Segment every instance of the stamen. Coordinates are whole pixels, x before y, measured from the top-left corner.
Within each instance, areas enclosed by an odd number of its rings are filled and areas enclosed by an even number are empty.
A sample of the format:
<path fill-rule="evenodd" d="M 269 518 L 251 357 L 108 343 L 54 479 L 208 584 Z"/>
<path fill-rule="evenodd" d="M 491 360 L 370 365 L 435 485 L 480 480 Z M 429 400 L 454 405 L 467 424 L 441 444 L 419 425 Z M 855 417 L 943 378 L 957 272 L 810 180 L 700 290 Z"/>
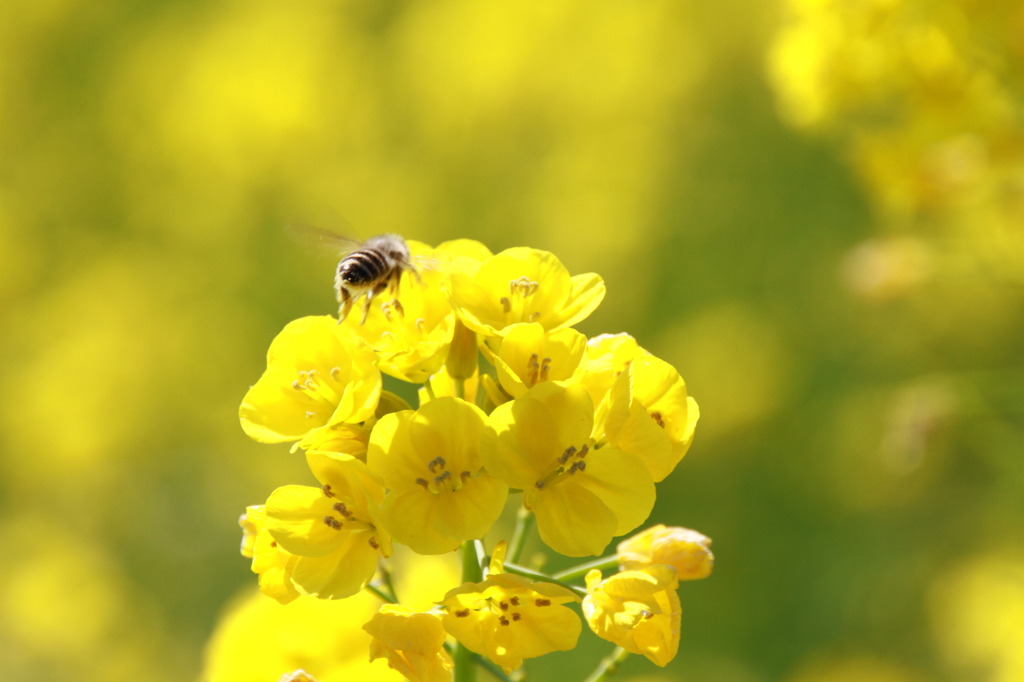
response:
<path fill-rule="evenodd" d="M 662 414 L 658 411 L 654 411 L 650 413 L 651 418 L 658 424 L 658 426 L 664 429 L 665 427 L 665 422 Z"/>
<path fill-rule="evenodd" d="M 442 469 L 446 466 L 446 461 L 443 457 L 439 456 L 428 462 L 427 467 L 431 473 L 436 473 L 438 469 Z"/>
<path fill-rule="evenodd" d="M 454 615 L 458 618 L 464 618 L 470 616 L 470 609 L 469 608 L 461 610 L 457 610 Z"/>
<path fill-rule="evenodd" d="M 510 281 L 510 293 L 513 295 L 517 294 L 525 298 L 535 293 L 539 287 L 539 283 L 531 280 L 527 276 L 522 276 L 517 279 Z"/>
<path fill-rule="evenodd" d="M 519 606 L 520 602 L 520 600 L 518 596 L 515 596 L 511 597 L 510 602 L 513 606 Z"/>
<path fill-rule="evenodd" d="M 527 385 L 531 387 L 537 383 L 541 367 L 539 362 L 539 358 L 538 354 L 534 353 L 530 356 L 527 367 L 528 368 Z"/>
<path fill-rule="evenodd" d="M 502 297 L 500 300 L 504 313 L 507 314 L 511 312 L 511 300 L 507 297 Z"/>
<path fill-rule="evenodd" d="M 342 523 L 333 517 L 329 516 L 324 516 L 324 523 L 329 527 L 335 530 L 342 530 Z"/>
<path fill-rule="evenodd" d="M 415 481 L 416 484 L 421 486 L 426 489 L 429 490 L 429 485 L 428 481 L 422 478 L 417 478 Z"/>
<path fill-rule="evenodd" d="M 527 321 L 532 323 L 537 321 L 541 317 L 541 313 L 538 311 L 532 311 L 527 317 Z"/>
<path fill-rule="evenodd" d="M 352 517 L 353 513 L 347 509 L 346 505 L 341 502 L 336 502 L 332 508 L 340 514 L 347 519 Z"/>
<path fill-rule="evenodd" d="M 509 603 L 505 602 L 499 602 L 499 608 L 503 611 L 507 611 L 509 608 Z"/>
<path fill-rule="evenodd" d="M 507 626 L 510 625 L 510 621 L 504 616 L 499 617 L 499 624 L 503 626 Z"/>
<path fill-rule="evenodd" d="M 393 297 L 390 301 L 381 305 L 381 309 L 384 313 L 384 316 L 388 322 L 394 322 L 395 315 L 402 317 L 406 316 L 406 308 L 401 307 L 401 301 Z"/>
<path fill-rule="evenodd" d="M 331 485 L 325 483 L 322 487 L 322 491 L 325 496 L 329 498 L 335 496 L 332 490 Z"/>
<path fill-rule="evenodd" d="M 337 382 L 342 382 L 342 375 L 340 367 L 332 367 L 330 371 L 330 375 L 332 379 Z"/>
<path fill-rule="evenodd" d="M 472 473 L 468 471 L 462 471 L 460 474 L 460 480 L 463 484 L 464 483 L 469 479 L 472 477 Z"/>
<path fill-rule="evenodd" d="M 542 490 L 559 481 L 562 477 L 585 471 L 586 465 L 583 460 L 591 449 L 590 443 L 585 443 L 578 449 L 573 444 L 568 447 L 557 457 L 548 473 L 542 478 L 537 480 L 534 485 L 538 490 Z"/>
<path fill-rule="evenodd" d="M 368 540 L 368 544 L 375 550 L 380 549 L 380 545 L 379 544 L 376 540 L 376 538 L 371 536 Z"/>
<path fill-rule="evenodd" d="M 520 621 L 522 619 L 522 615 L 518 612 L 514 612 L 512 615 L 512 619 L 515 623 L 516 622 Z"/>
<path fill-rule="evenodd" d="M 550 367 L 552 360 L 551 358 L 544 358 L 540 366 L 540 381 L 547 381 L 549 375 Z"/>
<path fill-rule="evenodd" d="M 551 600 L 546 598 L 537 598 L 535 601 L 535 605 L 539 607 L 545 607 L 551 605 Z"/>

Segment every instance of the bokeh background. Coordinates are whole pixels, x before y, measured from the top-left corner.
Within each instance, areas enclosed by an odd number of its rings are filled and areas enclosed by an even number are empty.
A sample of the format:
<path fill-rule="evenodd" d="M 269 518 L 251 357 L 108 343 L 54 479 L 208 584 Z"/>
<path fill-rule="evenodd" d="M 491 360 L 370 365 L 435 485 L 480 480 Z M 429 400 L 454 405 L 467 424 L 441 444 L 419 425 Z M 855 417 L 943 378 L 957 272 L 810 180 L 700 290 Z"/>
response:
<path fill-rule="evenodd" d="M 286 224 L 309 224 L 365 237 L 390 230 L 430 243 L 471 236 L 497 250 L 522 244 L 553 250 L 573 272 L 599 271 L 610 293 L 582 330 L 587 333 L 627 331 L 680 369 L 703 411 L 694 446 L 674 475 L 660 485 L 654 520 L 696 528 L 714 538 L 718 566 L 710 580 L 684 584 L 681 654 L 666 670 L 630 660 L 624 678 L 702 682 L 1018 682 L 1024 678 L 1024 135 L 1024 8 L 1011 0 L 718 0 L 472 2 L 43 0 L 0 7 L 0 548 L 0 678 L 19 681 L 200 679 L 206 642 L 227 607 L 256 584 L 239 552 L 238 514 L 282 483 L 308 481 L 301 457 L 247 441 L 236 422 L 239 399 L 261 372 L 269 339 L 291 318 L 334 311 L 331 254 L 311 253 L 288 238 Z M 536 679 L 580 679 L 606 646 L 588 639 L 581 654 L 563 654 L 534 668 Z"/>

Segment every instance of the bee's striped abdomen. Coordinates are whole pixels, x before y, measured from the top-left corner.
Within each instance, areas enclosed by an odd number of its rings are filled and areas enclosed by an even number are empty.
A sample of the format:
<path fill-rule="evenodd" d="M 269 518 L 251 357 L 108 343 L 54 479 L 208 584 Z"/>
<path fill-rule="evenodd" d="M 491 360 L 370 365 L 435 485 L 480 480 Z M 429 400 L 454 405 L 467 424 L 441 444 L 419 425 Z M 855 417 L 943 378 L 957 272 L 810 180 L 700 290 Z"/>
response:
<path fill-rule="evenodd" d="M 350 285 L 357 286 L 368 285 L 386 276 L 390 269 L 389 264 L 385 258 L 380 252 L 373 250 L 362 250 L 351 253 L 339 263 L 339 275 L 344 282 Z"/>

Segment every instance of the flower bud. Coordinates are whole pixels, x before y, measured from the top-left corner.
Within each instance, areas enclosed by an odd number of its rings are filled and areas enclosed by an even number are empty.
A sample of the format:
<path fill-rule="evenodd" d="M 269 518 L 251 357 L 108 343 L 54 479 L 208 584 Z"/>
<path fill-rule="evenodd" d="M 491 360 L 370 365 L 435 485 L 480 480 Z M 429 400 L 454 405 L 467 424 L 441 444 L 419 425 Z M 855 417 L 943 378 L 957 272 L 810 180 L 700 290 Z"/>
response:
<path fill-rule="evenodd" d="M 680 527 L 667 527 L 660 523 L 625 540 L 618 545 L 618 556 L 620 565 L 623 570 L 640 569 L 650 565 L 663 564 L 671 565 L 676 569 L 679 580 L 693 580 L 707 577 L 712 571 L 714 558 L 710 549 L 711 539 L 697 531 Z"/>

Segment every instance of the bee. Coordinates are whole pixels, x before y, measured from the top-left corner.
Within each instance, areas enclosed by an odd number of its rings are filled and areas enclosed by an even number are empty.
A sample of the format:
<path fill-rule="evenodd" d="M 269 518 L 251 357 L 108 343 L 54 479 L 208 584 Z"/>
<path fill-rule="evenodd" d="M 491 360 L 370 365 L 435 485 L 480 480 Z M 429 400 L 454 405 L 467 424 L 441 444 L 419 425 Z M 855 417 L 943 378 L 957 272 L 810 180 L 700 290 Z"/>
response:
<path fill-rule="evenodd" d="M 373 298 L 388 289 L 397 298 L 399 285 L 402 275 L 408 271 L 419 279 L 419 275 L 414 266 L 409 248 L 402 236 L 391 234 L 384 234 L 370 238 L 342 257 L 338 264 L 334 284 L 339 304 L 339 321 L 344 320 L 359 297 L 364 297 L 361 324 L 365 323 Z"/>

